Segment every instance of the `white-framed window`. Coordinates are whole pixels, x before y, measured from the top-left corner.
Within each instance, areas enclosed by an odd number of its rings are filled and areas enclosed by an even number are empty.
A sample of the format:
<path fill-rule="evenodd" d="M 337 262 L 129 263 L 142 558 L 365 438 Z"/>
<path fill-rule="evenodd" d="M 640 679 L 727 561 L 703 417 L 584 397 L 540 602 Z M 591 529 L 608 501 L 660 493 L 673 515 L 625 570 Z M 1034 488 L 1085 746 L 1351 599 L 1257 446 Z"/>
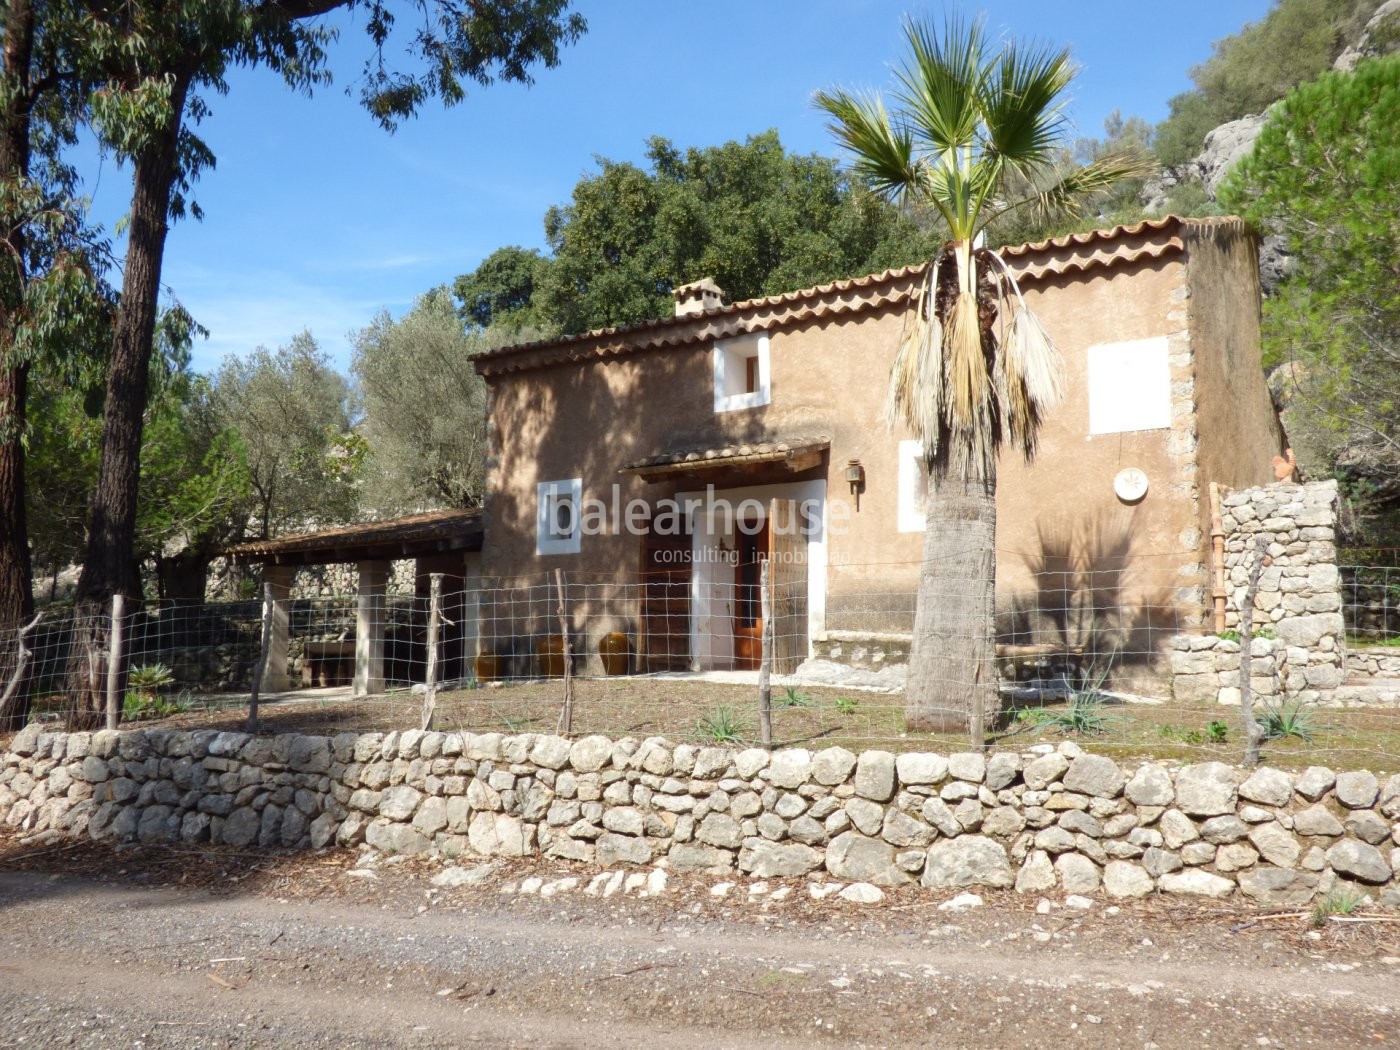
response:
<path fill-rule="evenodd" d="M 1089 412 L 1089 435 L 1098 435 L 1169 428 L 1171 424 L 1171 390 L 1167 337 L 1153 338 L 1092 346 L 1087 349 L 1087 365 Z"/>
<path fill-rule="evenodd" d="M 582 500 L 582 485 L 580 477 L 566 480 L 540 482 L 537 486 L 537 555 L 577 554 L 581 548 L 580 512 Z"/>
<path fill-rule="evenodd" d="M 898 501 L 897 530 L 902 533 L 923 532 L 926 528 L 926 515 L 928 492 L 928 472 L 924 463 L 922 443 L 916 440 L 903 440 L 898 443 Z"/>
<path fill-rule="evenodd" d="M 771 391 L 769 351 L 769 337 L 765 332 L 716 342 L 713 353 L 714 387 L 714 409 L 716 413 L 759 407 L 771 403 Z"/>

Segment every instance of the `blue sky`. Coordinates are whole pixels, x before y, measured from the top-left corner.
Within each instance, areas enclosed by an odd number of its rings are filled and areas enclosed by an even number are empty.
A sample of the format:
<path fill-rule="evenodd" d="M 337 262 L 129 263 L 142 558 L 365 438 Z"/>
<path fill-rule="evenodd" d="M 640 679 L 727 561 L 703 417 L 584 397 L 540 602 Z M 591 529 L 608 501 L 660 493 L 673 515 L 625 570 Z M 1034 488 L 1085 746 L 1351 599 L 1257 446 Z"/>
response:
<path fill-rule="evenodd" d="M 942 11 L 885 0 L 711 0 L 704 4 L 627 0 L 574 0 L 591 27 L 554 70 L 538 70 L 534 87 L 499 85 L 471 92 L 464 103 L 447 111 L 435 103 L 392 135 L 383 132 L 345 92 L 357 71 L 363 33 L 352 17 L 335 20 L 343 35 L 331 57 L 337 83 L 306 100 L 264 71 L 234 71 L 228 96 L 212 98 L 213 115 L 200 128 L 219 160 L 195 188 L 206 219 L 175 224 L 168 241 L 163 281 L 212 335 L 195 346 L 195 369 L 210 372 L 224 355 L 280 345 L 305 327 L 343 370 L 350 364 L 350 335 L 382 309 L 401 316 L 417 295 L 468 270 L 502 244 L 543 247 L 542 217 L 548 206 L 566 202 L 577 179 L 595 169 L 594 156 L 640 160 L 647 137 L 662 134 L 682 147 L 713 145 L 776 127 L 789 151 L 837 154 L 821 117 L 809 104 L 813 91 L 832 86 L 885 88 L 901 49 L 901 17 Z M 1187 70 L 1209 56 L 1211 43 L 1266 13 L 1271 0 L 1177 0 L 1167 7 L 1124 0 L 996 0 L 981 5 L 994 31 L 1070 45 L 1082 71 L 1072 87 L 1070 112 L 1081 133 L 1097 135 L 1113 109 L 1157 121 L 1166 115 L 1168 98 L 1190 86 Z M 129 172 L 108 159 L 86 169 L 96 217 L 110 226 L 128 207 Z"/>

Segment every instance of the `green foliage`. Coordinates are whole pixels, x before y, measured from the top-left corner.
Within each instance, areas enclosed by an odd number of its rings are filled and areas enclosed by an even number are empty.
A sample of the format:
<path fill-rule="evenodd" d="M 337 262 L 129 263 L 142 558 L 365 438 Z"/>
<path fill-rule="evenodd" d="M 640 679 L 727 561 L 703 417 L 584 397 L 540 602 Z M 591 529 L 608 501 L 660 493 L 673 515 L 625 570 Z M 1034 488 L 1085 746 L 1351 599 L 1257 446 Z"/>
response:
<path fill-rule="evenodd" d="M 233 431 L 245 453 L 250 482 L 250 499 L 238 514 L 240 526 L 249 516 L 256 521 L 259 535 L 267 537 L 323 523 L 343 523 L 354 519 L 358 503 L 357 485 L 366 451 L 363 439 L 353 432 L 349 382 L 335 370 L 309 333 L 303 332 L 274 352 L 260 347 L 245 357 L 226 357 L 215 376 L 209 399 L 216 426 Z"/>
<path fill-rule="evenodd" d="M 1352 73 L 1328 73 L 1294 91 L 1274 113 L 1249 156 L 1221 186 L 1221 199 L 1259 228 L 1281 234 L 1295 262 L 1295 270 L 1264 306 L 1262 331 L 1266 361 L 1289 362 L 1283 387 L 1290 404 L 1290 430 L 1312 436 L 1330 464 L 1371 464 L 1387 498 L 1400 503 L 1400 490 L 1393 484 L 1394 464 L 1400 464 L 1400 283 L 1400 215 L 1395 187 L 1400 183 L 1400 55 L 1362 61 Z"/>
<path fill-rule="evenodd" d="M 1329 918 L 1334 915 L 1351 915 L 1363 904 L 1365 899 L 1362 893 L 1349 887 L 1340 887 L 1328 893 L 1314 905 L 1311 915 L 1312 926 L 1319 928 L 1325 926 Z"/>
<path fill-rule="evenodd" d="M 367 447 L 361 503 L 374 510 L 393 514 L 434 507 L 466 507 L 479 505 L 483 494 L 485 449 L 485 385 L 472 366 L 473 356 L 520 335 L 498 327 L 468 330 L 456 312 L 448 289 L 442 286 L 419 298 L 405 316 L 396 322 L 385 312 L 354 336 L 355 349 L 352 364 L 364 417 L 359 431 Z"/>
<path fill-rule="evenodd" d="M 1072 692 L 1064 709 L 1036 708 L 1026 709 L 1017 714 L 1025 729 L 1044 728 L 1056 730 L 1065 735 L 1100 735 L 1107 732 L 1115 718 L 1105 712 L 1106 697 L 1095 688 Z"/>
<path fill-rule="evenodd" d="M 460 312 L 465 322 L 481 329 L 496 327 L 507 330 L 515 330 L 535 323 L 535 313 L 532 302 L 539 275 L 548 262 L 536 249 L 525 249 L 518 246 L 507 246 L 492 252 L 472 273 L 460 275 L 454 283 L 453 293 L 461 303 Z"/>
<path fill-rule="evenodd" d="M 153 693 L 174 683 L 173 672 L 169 666 L 159 663 L 140 665 L 131 669 L 128 674 L 128 686 L 138 692 Z"/>
<path fill-rule="evenodd" d="M 1249 114 L 1259 113 L 1290 90 L 1328 70 L 1347 39 L 1353 37 L 1378 5 L 1378 0 L 1278 0 L 1264 18 L 1213 44 L 1213 56 L 1190 71 L 1195 88 L 1170 100 L 1170 116 L 1156 128 L 1155 149 L 1162 163 L 1175 167 L 1200 152 L 1205 135 L 1216 126 Z"/>
<path fill-rule="evenodd" d="M 835 709 L 839 714 L 847 716 L 854 715 L 858 709 L 858 702 L 855 698 L 846 696 L 836 697 L 833 705 Z"/>
<path fill-rule="evenodd" d="M 600 159 L 600 170 L 576 184 L 569 203 L 549 209 L 544 219 L 550 257 L 510 246 L 491 254 L 474 272 L 460 276 L 454 287 L 464 315 L 477 325 L 535 326 L 547 332 L 570 333 L 670 316 L 673 288 L 705 276 L 713 277 L 732 302 L 927 259 L 937 245 L 937 237 L 875 196 L 863 181 L 843 175 L 831 158 L 787 154 L 774 130 L 739 142 L 682 151 L 661 137 L 649 140 L 646 167 Z"/>
<path fill-rule="evenodd" d="M 1183 731 L 1167 725 L 1160 727 L 1159 734 L 1168 739 L 1177 738 L 1190 745 L 1201 746 L 1207 744 L 1223 744 L 1227 742 L 1230 728 L 1226 722 L 1219 720 L 1211 720 L 1203 728 Z"/>
<path fill-rule="evenodd" d="M 724 705 L 719 705 L 710 713 L 704 716 L 697 722 L 696 731 L 699 736 L 717 743 L 738 743 L 748 731 L 747 723 L 734 708 Z"/>
<path fill-rule="evenodd" d="M 1252 637 L 1256 639 L 1273 639 L 1277 636 L 1273 627 L 1265 625 L 1253 630 Z M 1224 640 L 1238 642 L 1242 639 L 1239 629 L 1231 628 L 1216 632 L 1216 637 Z"/>
<path fill-rule="evenodd" d="M 159 563 L 192 546 L 215 547 L 231 534 L 233 520 L 246 511 L 249 483 L 245 455 L 237 434 L 221 425 L 213 413 L 208 380 L 188 373 L 186 347 L 178 334 L 188 322 L 177 317 L 162 322 L 163 339 L 148 381 L 148 401 L 143 422 L 134 555 L 143 562 Z M 102 423 L 101 376 L 91 369 L 83 382 L 70 385 L 62 374 L 47 366 L 33 372 L 30 397 L 31 421 L 26 468 L 29 528 L 35 564 L 52 572 L 78 559 L 89 512 L 89 499 L 97 478 Z"/>
<path fill-rule="evenodd" d="M 158 719 L 188 712 L 202 706 L 197 698 L 186 690 L 173 697 L 129 691 L 123 696 L 122 720 L 126 722 L 153 719 Z"/>
<path fill-rule="evenodd" d="M 1264 740 L 1295 738 L 1311 744 L 1316 734 L 1326 728 L 1316 722 L 1313 710 L 1295 700 L 1282 702 L 1277 705 L 1265 705 L 1259 715 L 1259 721 L 1264 733 Z"/>
<path fill-rule="evenodd" d="M 786 708 L 805 708 L 813 706 L 813 702 L 810 696 L 796 687 L 786 687 L 782 693 L 774 697 L 774 704 L 779 707 Z"/>
<path fill-rule="evenodd" d="M 174 678 L 171 668 L 162 663 L 141 665 L 131 668 L 128 674 L 128 690 L 124 696 L 122 716 L 124 720 L 131 721 L 147 718 L 158 718 L 185 709 L 177 700 L 167 700 L 159 695 L 160 690 L 173 684 Z"/>

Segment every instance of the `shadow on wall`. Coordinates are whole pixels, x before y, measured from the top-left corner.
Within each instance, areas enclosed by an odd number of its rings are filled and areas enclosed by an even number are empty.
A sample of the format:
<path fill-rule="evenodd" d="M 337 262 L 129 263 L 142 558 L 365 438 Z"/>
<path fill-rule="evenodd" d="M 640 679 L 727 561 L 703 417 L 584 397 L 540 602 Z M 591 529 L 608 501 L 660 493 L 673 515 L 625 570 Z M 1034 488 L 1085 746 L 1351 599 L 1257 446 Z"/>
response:
<path fill-rule="evenodd" d="M 1144 558 L 1136 555 L 1133 521 L 1128 513 L 1111 513 L 1086 519 L 1058 518 L 1037 525 L 1037 550 L 1026 554 L 1023 561 L 1032 581 L 1031 589 L 1014 592 L 998 616 L 998 642 L 1009 645 L 1038 646 L 1079 654 L 1079 666 L 1092 681 L 1103 675 L 1118 679 L 1126 670 L 1128 678 L 1151 668 L 1166 640 L 1179 629 L 1179 615 L 1167 587 L 1136 579 L 1151 572 Z"/>
<path fill-rule="evenodd" d="M 630 463 L 665 452 L 750 443 L 796 436 L 791 424 L 771 428 L 766 407 L 717 414 L 714 409 L 713 339 L 664 350 L 598 357 L 580 363 L 492 378 L 492 457 L 495 461 L 487 509 L 488 533 L 485 561 L 495 571 L 481 581 L 491 597 L 482 610 L 482 651 L 500 664 L 500 674 L 531 675 L 539 669 L 539 647 L 559 635 L 558 596 L 553 575 L 557 568 L 566 574 L 568 629 L 577 669 L 598 672 L 599 639 L 618 631 L 635 647 L 643 626 L 637 584 L 643 554 L 641 536 L 615 536 L 611 519 L 606 536 L 584 535 L 579 554 L 534 555 L 537 520 L 536 481 L 582 478 L 584 500 L 599 499 L 610 506 L 613 484 L 620 486 L 619 504 L 640 498 L 654 513 L 657 502 L 681 490 L 702 489 L 711 478 L 686 477 L 660 483 L 640 483 L 618 472 Z"/>

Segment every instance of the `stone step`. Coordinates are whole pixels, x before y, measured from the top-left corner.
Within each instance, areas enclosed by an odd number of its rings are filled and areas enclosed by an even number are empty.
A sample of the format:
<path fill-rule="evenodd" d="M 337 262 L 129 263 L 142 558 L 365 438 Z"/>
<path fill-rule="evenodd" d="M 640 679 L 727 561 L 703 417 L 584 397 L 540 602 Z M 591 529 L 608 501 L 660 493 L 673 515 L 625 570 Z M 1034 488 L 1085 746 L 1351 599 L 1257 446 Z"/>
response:
<path fill-rule="evenodd" d="M 1340 706 L 1391 707 L 1400 707 L 1400 679 L 1384 678 L 1365 678 L 1355 677 L 1349 679 L 1336 689 L 1331 699 L 1331 703 Z"/>

